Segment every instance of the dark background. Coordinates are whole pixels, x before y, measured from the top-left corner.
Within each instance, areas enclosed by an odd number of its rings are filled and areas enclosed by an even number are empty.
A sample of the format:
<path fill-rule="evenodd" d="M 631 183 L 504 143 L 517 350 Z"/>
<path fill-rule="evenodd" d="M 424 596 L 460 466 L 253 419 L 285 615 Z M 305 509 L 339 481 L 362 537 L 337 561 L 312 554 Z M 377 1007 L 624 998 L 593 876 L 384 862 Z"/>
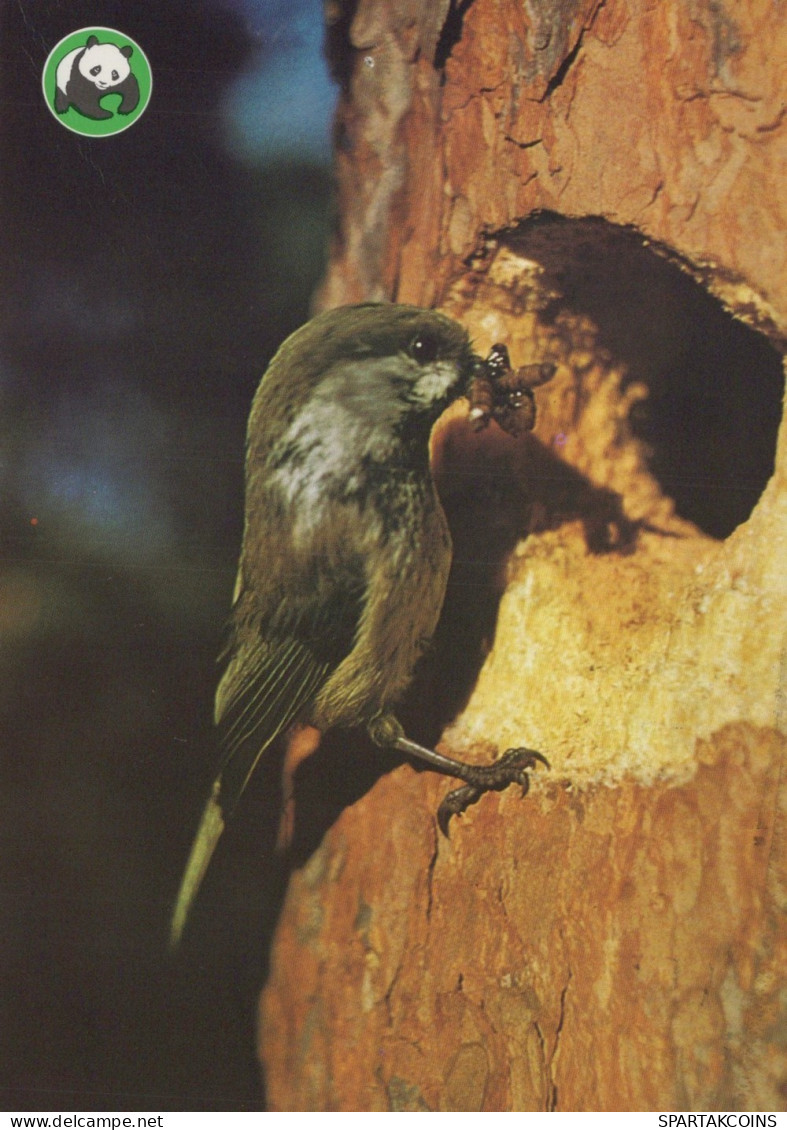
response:
<path fill-rule="evenodd" d="M 183 952 L 174 962 L 166 956 L 167 923 L 180 872 L 215 764 L 211 711 L 222 628 L 229 606 L 242 529 L 244 428 L 251 396 L 267 361 L 283 338 L 308 317 L 311 294 L 323 268 L 331 220 L 330 123 L 334 94 L 321 54 L 322 10 L 317 0 L 135 3 L 18 2 L 0 4 L 0 540 L 0 735 L 2 952 L 0 956 L 0 1106 L 4 1109 L 254 1109 L 261 1101 L 254 1057 L 254 1010 L 278 885 L 253 801 L 216 865 Z M 40 93 L 46 55 L 64 35 L 88 25 L 116 28 L 140 43 L 152 66 L 153 98 L 141 120 L 118 136 L 93 140 L 68 132 L 53 118 Z"/>

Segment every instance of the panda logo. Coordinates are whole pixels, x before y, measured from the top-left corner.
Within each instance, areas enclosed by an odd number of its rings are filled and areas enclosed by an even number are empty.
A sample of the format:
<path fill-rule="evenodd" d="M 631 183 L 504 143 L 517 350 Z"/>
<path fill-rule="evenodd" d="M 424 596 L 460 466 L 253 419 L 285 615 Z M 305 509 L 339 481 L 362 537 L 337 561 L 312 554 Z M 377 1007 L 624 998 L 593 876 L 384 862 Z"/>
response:
<path fill-rule="evenodd" d="M 100 136 L 127 128 L 144 110 L 149 99 L 151 87 L 150 67 L 144 54 L 134 41 L 111 29 L 91 28 L 67 36 L 50 53 L 44 71 L 43 82 L 45 98 L 50 109 L 59 120 L 70 129 L 93 136 Z M 116 96 L 108 105 L 101 102 L 110 95 Z"/>
<path fill-rule="evenodd" d="M 119 48 L 112 43 L 100 43 L 96 35 L 90 35 L 84 48 L 77 48 L 67 53 L 59 63 L 56 70 L 56 84 L 55 107 L 58 113 L 65 113 L 72 104 L 83 115 L 95 120 L 110 119 L 113 113 L 101 107 L 100 101 L 105 95 L 121 93 L 122 100 L 116 112 L 129 115 L 137 106 L 140 98 L 138 82 L 132 71 L 129 61 L 134 50 L 129 44 Z"/>

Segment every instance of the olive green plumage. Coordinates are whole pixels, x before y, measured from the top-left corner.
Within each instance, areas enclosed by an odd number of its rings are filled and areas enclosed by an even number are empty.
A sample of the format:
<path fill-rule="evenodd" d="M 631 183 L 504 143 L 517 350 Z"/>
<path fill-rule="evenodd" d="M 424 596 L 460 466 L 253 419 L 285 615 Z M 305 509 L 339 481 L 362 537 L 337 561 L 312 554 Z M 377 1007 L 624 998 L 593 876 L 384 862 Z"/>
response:
<path fill-rule="evenodd" d="M 174 912 L 170 940 L 177 945 L 190 908 L 225 823 L 263 752 L 294 722 L 308 722 L 323 731 L 334 726 L 366 725 L 379 734 L 377 720 L 395 705 L 411 679 L 415 663 L 431 637 L 441 609 L 451 560 L 450 536 L 429 469 L 429 435 L 435 421 L 450 401 L 464 392 L 478 363 L 463 327 L 439 313 L 409 306 L 365 304 L 322 313 L 287 339 L 272 360 L 253 400 L 247 436 L 245 531 L 231 617 L 225 670 L 216 695 L 215 716 L 224 758 L 194 842 Z"/>

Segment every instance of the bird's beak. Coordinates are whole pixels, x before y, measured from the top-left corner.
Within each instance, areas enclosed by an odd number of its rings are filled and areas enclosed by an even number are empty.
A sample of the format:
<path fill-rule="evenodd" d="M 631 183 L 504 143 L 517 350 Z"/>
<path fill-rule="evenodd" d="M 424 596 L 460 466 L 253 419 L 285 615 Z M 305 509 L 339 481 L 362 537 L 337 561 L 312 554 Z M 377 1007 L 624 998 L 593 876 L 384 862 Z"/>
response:
<path fill-rule="evenodd" d="M 486 363 L 482 357 L 472 352 L 470 361 L 465 371 L 465 378 L 462 390 L 462 394 L 466 396 L 473 382 L 479 378 L 486 375 L 487 371 Z"/>

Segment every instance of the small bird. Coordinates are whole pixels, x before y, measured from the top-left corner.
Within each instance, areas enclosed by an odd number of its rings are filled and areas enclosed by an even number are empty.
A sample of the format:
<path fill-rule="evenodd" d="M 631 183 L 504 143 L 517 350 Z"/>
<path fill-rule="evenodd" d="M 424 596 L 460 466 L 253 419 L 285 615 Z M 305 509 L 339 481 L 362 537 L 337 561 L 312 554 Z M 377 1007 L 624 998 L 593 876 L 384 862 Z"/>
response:
<path fill-rule="evenodd" d="M 545 758 L 530 749 L 513 749 L 489 766 L 467 765 L 410 741 L 391 711 L 410 682 L 416 662 L 433 635 L 442 606 L 451 562 L 451 539 L 429 466 L 429 439 L 433 425 L 450 402 L 465 394 L 484 369 L 462 326 L 441 313 L 412 306 L 372 303 L 333 309 L 317 316 L 286 339 L 269 365 L 253 401 L 247 433 L 245 529 L 231 615 L 225 669 L 216 693 L 215 712 L 223 758 L 194 841 L 173 912 L 170 941 L 176 947 L 218 840 L 258 762 L 277 737 L 294 724 L 309 724 L 322 732 L 335 727 L 365 726 L 374 744 L 423 760 L 433 769 L 466 782 L 446 796 L 437 812 L 440 828 L 447 835 L 449 820 L 486 792 L 517 783 L 527 792 L 529 770 Z"/>

